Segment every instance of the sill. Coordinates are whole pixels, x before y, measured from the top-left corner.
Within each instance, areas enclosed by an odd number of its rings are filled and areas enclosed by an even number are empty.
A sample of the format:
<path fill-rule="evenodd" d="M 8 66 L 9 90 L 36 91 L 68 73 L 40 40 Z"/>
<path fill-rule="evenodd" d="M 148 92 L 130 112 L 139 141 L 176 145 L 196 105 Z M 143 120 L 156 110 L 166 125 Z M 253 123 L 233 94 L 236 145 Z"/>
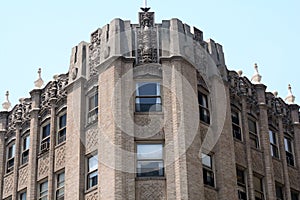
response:
<path fill-rule="evenodd" d="M 210 189 L 216 191 L 217 191 L 217 188 L 209 185 L 207 185 L 203 183 L 204 187 L 208 189 Z"/>
<path fill-rule="evenodd" d="M 137 115 L 163 115 L 163 111 L 162 111 L 154 112 L 156 111 L 148 112 L 139 112 L 135 111 L 134 114 Z"/>
<path fill-rule="evenodd" d="M 14 170 L 12 171 L 7 173 L 6 171 L 4 177 L 5 178 L 13 174 L 14 174 Z"/>
<path fill-rule="evenodd" d="M 27 165 L 28 167 L 28 162 L 27 162 L 23 164 L 22 163 L 19 167 L 19 170 L 26 167 Z"/>
<path fill-rule="evenodd" d="M 294 165 L 294 166 L 287 163 L 288 168 L 295 169 L 293 170 L 298 170 L 297 166 Z"/>
<path fill-rule="evenodd" d="M 204 125 L 209 127 L 211 125 L 205 122 L 200 120 L 200 123 Z"/>
<path fill-rule="evenodd" d="M 280 158 L 274 157 L 272 155 L 272 159 L 278 161 L 278 162 L 282 162 L 282 160 Z"/>
<path fill-rule="evenodd" d="M 136 181 L 140 181 L 155 180 L 166 180 L 166 177 L 164 176 L 154 176 L 152 177 L 136 177 L 135 179 Z"/>
<path fill-rule="evenodd" d="M 251 146 L 251 148 L 250 146 L 251 150 L 258 151 L 256 152 L 263 153 L 263 152 L 260 148 L 256 148 Z"/>
<path fill-rule="evenodd" d="M 85 191 L 85 195 L 86 195 L 97 190 L 98 189 L 98 185 L 96 185 L 90 188 Z"/>
<path fill-rule="evenodd" d="M 236 139 L 238 138 L 233 137 L 234 141 L 242 144 L 245 145 L 245 142 L 242 140 Z"/>
<path fill-rule="evenodd" d="M 66 140 L 56 145 L 55 148 L 56 149 L 66 144 Z"/>
<path fill-rule="evenodd" d="M 38 157 L 38 159 L 42 157 L 47 156 L 47 153 L 49 157 L 49 150 L 46 151 L 42 152 L 39 152 Z"/>

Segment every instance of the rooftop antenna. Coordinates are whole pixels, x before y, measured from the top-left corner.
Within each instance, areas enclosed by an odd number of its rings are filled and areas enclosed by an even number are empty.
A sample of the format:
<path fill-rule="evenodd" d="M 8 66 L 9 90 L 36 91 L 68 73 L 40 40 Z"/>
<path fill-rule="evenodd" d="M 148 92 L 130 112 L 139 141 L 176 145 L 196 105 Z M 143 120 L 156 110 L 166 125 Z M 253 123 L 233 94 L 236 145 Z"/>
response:
<path fill-rule="evenodd" d="M 144 9 L 142 6 L 141 9 L 142 11 L 147 12 L 150 10 L 150 7 L 147 7 L 147 0 L 144 0 Z"/>

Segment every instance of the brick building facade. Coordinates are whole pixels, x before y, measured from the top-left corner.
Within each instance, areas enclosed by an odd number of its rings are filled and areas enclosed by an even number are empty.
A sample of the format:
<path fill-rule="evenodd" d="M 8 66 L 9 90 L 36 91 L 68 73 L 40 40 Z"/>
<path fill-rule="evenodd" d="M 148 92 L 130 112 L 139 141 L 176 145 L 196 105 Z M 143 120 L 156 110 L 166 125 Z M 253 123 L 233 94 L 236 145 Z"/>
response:
<path fill-rule="evenodd" d="M 19 104 L 14 106 L 12 111 L 0 111 L 0 199 L 19 199 L 114 200 L 161 200 L 165 199 L 216 200 L 260 200 L 298 200 L 300 191 L 300 140 L 299 105 L 293 104 L 294 98 L 291 93 L 285 102 L 275 94 L 266 92 L 266 86 L 260 83 L 261 76 L 256 72 L 251 81 L 240 72 L 231 71 L 226 68 L 222 46 L 212 40 L 204 41 L 202 32 L 183 23 L 177 19 L 165 20 L 158 24 L 154 22 L 154 13 L 143 7 L 143 12 L 139 12 L 139 24 L 134 24 L 118 19 L 92 33 L 90 43 L 82 42 L 73 48 L 68 73 L 56 76 L 45 87 L 32 90 L 29 98 L 21 99 Z"/>

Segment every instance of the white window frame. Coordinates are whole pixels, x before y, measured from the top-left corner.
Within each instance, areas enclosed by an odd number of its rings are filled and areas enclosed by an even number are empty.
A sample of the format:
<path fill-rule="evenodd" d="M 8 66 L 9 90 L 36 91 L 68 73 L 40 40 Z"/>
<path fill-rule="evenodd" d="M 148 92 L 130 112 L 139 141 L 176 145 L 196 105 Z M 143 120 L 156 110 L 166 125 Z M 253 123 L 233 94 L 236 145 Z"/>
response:
<path fill-rule="evenodd" d="M 205 91 L 203 90 L 205 89 L 198 88 L 198 94 L 197 94 L 199 110 L 199 117 L 200 121 L 206 124 L 210 124 L 211 120 L 210 112 L 210 108 L 209 93 Z M 207 105 L 201 104 L 199 98 L 200 95 L 203 100 L 203 97 Z M 202 119 L 201 117 L 203 114 L 204 118 Z"/>
<path fill-rule="evenodd" d="M 16 148 L 15 140 L 13 140 L 9 142 L 6 148 L 6 173 L 9 173 L 13 171 L 14 169 L 15 158 Z M 12 156 L 9 155 L 10 149 L 11 147 L 12 149 Z M 12 165 L 9 163 L 13 163 Z"/>
<path fill-rule="evenodd" d="M 97 186 L 99 183 L 99 176 L 98 172 L 99 168 L 98 158 L 98 154 L 99 153 L 95 152 L 91 154 L 86 157 L 87 163 L 86 161 L 87 171 L 86 180 L 87 186 L 87 190 L 90 190 L 92 188 L 97 187 Z M 97 161 L 97 168 L 90 170 L 89 171 L 90 165 L 89 167 L 89 162 L 92 157 L 95 157 Z M 93 180 L 89 177 L 93 174 L 95 174 L 97 175 L 92 177 L 97 177 L 97 183 L 95 185 L 91 185 L 90 182 L 90 180 Z"/>
<path fill-rule="evenodd" d="M 18 199 L 21 200 L 26 200 L 27 198 L 27 192 L 28 191 L 24 190 L 20 192 L 19 191 Z M 24 196 L 22 195 L 25 195 L 25 199 L 23 198 Z"/>
<path fill-rule="evenodd" d="M 29 133 L 25 133 L 22 137 L 21 140 L 22 138 L 21 151 L 21 165 L 23 165 L 27 163 L 28 163 L 29 159 L 29 155 L 30 143 L 30 137 Z M 24 141 L 28 138 L 29 141 L 28 148 L 26 148 L 26 141 Z"/>
<path fill-rule="evenodd" d="M 98 120 L 99 106 L 99 98 L 98 87 L 92 91 L 91 94 L 87 95 L 87 124 L 90 124 L 97 121 Z M 91 106 L 93 105 L 90 105 L 92 99 L 93 103 L 95 104 L 92 108 Z"/>
<path fill-rule="evenodd" d="M 248 125 L 249 133 L 250 143 L 251 147 L 256 149 L 260 149 L 260 144 L 259 129 L 257 120 L 253 118 L 248 116 Z M 249 121 L 253 121 L 255 123 L 256 133 L 250 130 Z M 255 148 L 252 144 L 252 140 L 253 141 L 256 140 L 256 146 Z"/>
<path fill-rule="evenodd" d="M 148 81 L 144 80 L 140 80 L 135 83 L 135 112 L 162 112 L 162 92 L 161 83 L 160 81 L 150 80 Z M 156 84 L 156 95 L 140 95 L 139 92 L 139 87 L 140 87 L 148 84 Z M 141 105 L 140 100 L 142 98 L 156 98 L 156 104 L 154 104 L 151 106 L 155 105 L 155 109 L 153 110 L 149 108 L 149 110 L 145 110 L 145 111 L 141 109 Z"/>
<path fill-rule="evenodd" d="M 39 196 L 39 200 L 48 200 L 49 185 L 49 184 L 48 180 L 45 180 L 39 183 L 39 194 L 38 192 Z M 45 191 L 42 191 L 42 186 L 43 184 L 47 184 L 47 187 Z"/>
<path fill-rule="evenodd" d="M 203 181 L 204 185 L 215 188 L 216 186 L 215 172 L 214 161 L 214 154 L 212 153 L 206 153 L 202 152 L 201 155 L 202 166 L 203 170 L 202 168 L 203 174 Z M 206 181 L 205 182 L 205 178 L 204 176 L 206 170 L 207 172 L 212 174 L 212 176 L 213 180 L 212 185 L 209 183 L 205 183 Z M 211 166 L 206 165 L 203 161 L 203 158 L 207 156 L 210 157 L 210 164 Z"/>
<path fill-rule="evenodd" d="M 278 140 L 279 142 L 278 138 L 278 134 L 277 132 L 270 129 L 269 128 L 269 138 L 270 144 L 271 156 L 275 158 L 280 159 L 279 147 L 278 143 L 279 145 Z M 272 135 L 272 139 L 270 136 L 270 135 Z"/>
<path fill-rule="evenodd" d="M 284 146 L 286 154 L 286 161 L 289 166 L 295 166 L 296 162 L 295 161 L 294 146 L 294 142 L 293 138 L 288 135 L 285 135 L 284 138 Z M 288 149 L 286 141 L 289 141 L 290 143 L 290 148 L 292 149 Z M 290 160 L 290 156 L 292 156 L 292 161 L 288 161 Z"/>
<path fill-rule="evenodd" d="M 65 182 L 65 171 L 60 171 L 62 172 L 57 173 L 56 178 L 56 193 L 55 191 L 56 200 L 63 200 L 65 195 L 64 196 Z M 63 181 L 60 181 L 59 177 L 62 175 L 62 173 L 64 178 Z M 63 189 L 63 195 L 59 196 L 59 192 L 62 191 Z"/>
<path fill-rule="evenodd" d="M 260 199 L 264 200 L 265 199 L 264 188 L 264 184 L 263 177 L 262 177 L 258 175 L 253 175 L 253 183 L 255 178 L 259 179 L 261 185 L 261 189 L 260 190 L 256 190 L 255 185 L 254 186 L 254 193 L 256 199 L 257 195 L 256 197 L 257 194 L 261 195 L 262 198 Z"/>
<path fill-rule="evenodd" d="M 64 112 L 60 114 L 57 118 L 57 136 L 56 134 L 57 138 L 57 145 L 61 144 L 61 143 L 65 142 L 66 138 L 67 124 L 67 113 L 65 110 Z M 66 117 L 66 121 L 65 126 L 60 127 L 60 119 L 64 116 Z M 64 130 L 64 135 L 62 138 L 60 135 L 61 131 L 62 133 Z"/>
<path fill-rule="evenodd" d="M 44 123 L 42 127 L 41 125 L 40 140 L 40 152 L 43 153 L 48 151 L 50 147 L 50 144 L 51 140 L 50 142 L 51 128 L 51 123 L 49 122 L 45 123 Z M 44 128 L 47 126 L 49 126 L 49 135 L 43 138 Z"/>
<path fill-rule="evenodd" d="M 244 199 L 247 200 L 248 196 L 247 191 L 247 183 L 246 170 L 243 168 L 239 166 L 236 167 L 237 174 L 237 178 L 238 192 L 238 196 L 239 200 L 245 200 L 241 197 L 241 193 L 245 193 L 246 197 L 246 199 Z M 242 172 L 243 174 L 244 183 L 240 182 L 239 183 L 238 176 L 238 171 Z"/>

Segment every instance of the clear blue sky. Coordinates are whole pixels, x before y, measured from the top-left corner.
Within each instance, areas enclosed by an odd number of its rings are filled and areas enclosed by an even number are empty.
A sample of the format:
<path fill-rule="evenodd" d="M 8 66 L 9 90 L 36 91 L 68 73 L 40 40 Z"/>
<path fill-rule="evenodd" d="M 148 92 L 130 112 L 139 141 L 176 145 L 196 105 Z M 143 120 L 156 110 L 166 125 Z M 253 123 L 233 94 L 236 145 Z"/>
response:
<path fill-rule="evenodd" d="M 300 65 L 299 61 L 300 55 L 300 0 L 253 0 L 249 1 L 235 0 L 211 0 L 207 1 L 195 0 L 172 1 L 168 0 L 148 0 L 148 4 L 156 14 L 156 22 L 158 23 L 165 19 L 178 18 L 184 22 L 203 31 L 205 39 L 211 38 L 223 45 L 228 68 L 234 70 L 242 69 L 247 77 L 251 78 L 254 72 L 253 63 L 258 62 L 260 73 L 263 77 L 262 82 L 268 86 L 267 91 L 277 90 L 283 99 L 287 94 L 287 84 L 292 83 L 293 92 L 296 97 L 296 103 L 300 103 Z M 68 71 L 71 48 L 81 41 L 89 41 L 91 33 L 99 27 L 102 27 L 113 19 L 118 17 L 137 24 L 139 8 L 143 4 L 143 0 L 129 0 L 125 1 L 115 0 L 106 1 L 96 0 L 89 0 L 83 1 L 71 0 L 29 0 L 23 1 L 12 0 L 0 2 L 0 22 L 1 26 L 0 37 L 1 42 L 0 53 L 0 104 L 5 100 L 5 91 L 9 90 L 11 94 L 10 99 L 13 104 L 17 104 L 19 97 L 29 97 L 29 92 L 34 88 L 33 83 L 37 78 L 37 70 L 40 66 L 43 71 L 43 79 L 47 82 L 51 80 L 54 74 L 64 73 Z"/>

